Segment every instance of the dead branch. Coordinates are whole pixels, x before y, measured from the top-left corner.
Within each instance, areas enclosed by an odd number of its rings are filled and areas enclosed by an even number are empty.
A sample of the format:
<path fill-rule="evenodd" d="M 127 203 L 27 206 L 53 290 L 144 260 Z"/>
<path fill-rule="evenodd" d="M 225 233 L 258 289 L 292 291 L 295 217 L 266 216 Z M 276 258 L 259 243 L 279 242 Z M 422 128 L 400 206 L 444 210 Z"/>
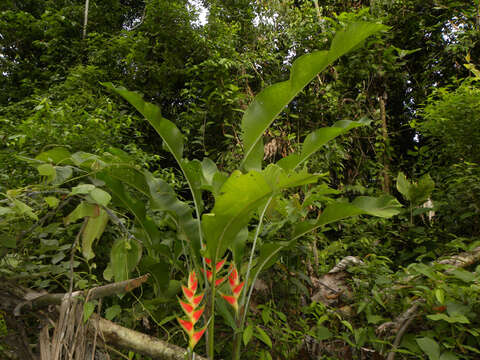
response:
<path fill-rule="evenodd" d="M 119 294 L 131 291 L 147 281 L 149 277 L 149 273 L 140 277 L 97 287 L 88 290 L 72 292 L 71 297 L 73 298 L 86 297 L 88 295 L 91 300 L 113 295 Z M 61 304 L 63 299 L 69 294 L 67 293 L 58 293 L 54 294 L 45 294 L 17 305 L 14 312 L 16 316 L 20 315 L 21 308 L 28 303 L 30 308 L 34 310 L 46 307 L 50 305 L 57 305 Z"/>
<path fill-rule="evenodd" d="M 156 359 L 165 360 L 185 360 L 186 350 L 180 347 L 158 339 L 140 332 L 123 327 L 112 322 L 102 318 L 97 315 L 92 315 L 88 324 L 90 332 L 98 331 L 99 336 L 105 343 L 133 351 Z M 205 358 L 195 354 L 195 359 L 200 360 L 206 360 Z"/>

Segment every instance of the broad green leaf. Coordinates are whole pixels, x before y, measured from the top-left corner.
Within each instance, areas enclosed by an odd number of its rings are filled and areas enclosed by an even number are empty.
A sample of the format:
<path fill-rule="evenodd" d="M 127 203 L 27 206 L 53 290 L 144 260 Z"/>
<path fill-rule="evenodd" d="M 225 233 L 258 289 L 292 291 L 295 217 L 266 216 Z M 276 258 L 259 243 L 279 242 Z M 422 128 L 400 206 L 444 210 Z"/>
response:
<path fill-rule="evenodd" d="M 301 56 L 293 63 L 289 80 L 269 86 L 257 95 L 245 112 L 242 121 L 242 136 L 244 144 L 244 158 L 242 162 L 242 167 L 247 170 L 260 170 L 263 157 L 263 145 L 262 136 L 265 131 L 284 108 L 316 75 L 340 57 L 358 45 L 369 36 L 379 31 L 388 28 L 382 25 L 370 23 L 355 23 L 340 31 L 334 37 L 330 51 L 318 51 Z"/>
<path fill-rule="evenodd" d="M 110 260 L 115 281 L 123 281 L 128 279 L 130 274 L 135 268 L 140 260 L 142 252 L 142 247 L 136 240 L 132 239 L 117 239 L 112 247 L 110 256 Z"/>
<path fill-rule="evenodd" d="M 103 276 L 106 281 L 112 281 L 114 275 L 113 273 L 113 269 L 111 263 L 112 262 L 109 262 L 103 273 Z"/>
<path fill-rule="evenodd" d="M 459 279 L 465 282 L 472 282 L 478 279 L 478 275 L 477 275 L 474 273 L 467 271 L 463 269 L 455 269 L 450 272 L 450 274 L 451 274 L 458 279 Z"/>
<path fill-rule="evenodd" d="M 146 205 L 143 200 L 132 198 L 127 190 L 127 186 L 133 188 L 149 199 L 152 210 L 158 210 L 167 212 L 176 224 L 178 233 L 180 237 L 192 243 L 194 247 L 199 249 L 199 236 L 198 225 L 192 214 L 192 208 L 184 202 L 179 201 L 170 185 L 163 180 L 155 178 L 150 172 L 137 169 L 132 159 L 125 153 L 118 149 L 110 148 L 108 156 L 101 158 L 107 165 L 102 171 L 97 174 L 98 178 L 105 182 L 106 186 L 112 194 L 115 203 L 127 209 L 133 214 L 140 225 L 146 237 L 147 243 L 147 249 L 151 249 L 160 242 L 160 234 L 154 222 L 146 216 Z"/>
<path fill-rule="evenodd" d="M 93 217 L 88 217 L 87 223 L 83 231 L 82 236 L 82 253 L 84 257 L 88 260 L 92 259 L 95 255 L 92 249 L 93 242 L 97 239 L 99 239 L 103 233 L 107 224 L 109 217 L 105 210 L 97 206 L 98 215 Z"/>
<path fill-rule="evenodd" d="M 465 315 L 470 314 L 472 311 L 470 307 L 466 305 L 460 303 L 452 302 L 448 302 L 447 305 L 447 312 L 450 316 Z"/>
<path fill-rule="evenodd" d="M 110 192 L 112 193 L 115 204 L 124 208 L 134 215 L 136 220 L 146 237 L 146 241 L 145 245 L 148 249 L 152 249 L 153 245 L 160 242 L 160 233 L 154 221 L 148 218 L 146 214 L 146 204 L 139 199 L 133 199 L 130 195 L 125 185 L 119 180 L 113 177 L 107 176 L 103 176 L 104 174 L 101 177 L 105 182 Z"/>
<path fill-rule="evenodd" d="M 62 260 L 66 257 L 66 254 L 62 252 L 58 252 L 57 254 L 52 257 L 51 262 L 52 264 L 56 264 Z"/>
<path fill-rule="evenodd" d="M 266 332 L 261 328 L 257 325 L 256 324 L 256 329 L 255 336 L 260 340 L 266 344 L 269 348 L 272 348 L 272 343 L 270 338 Z"/>
<path fill-rule="evenodd" d="M 222 256 L 227 248 L 234 240 L 240 230 L 247 226 L 254 212 L 267 198 L 273 192 L 271 188 L 267 183 L 262 173 L 254 171 L 244 174 L 237 170 L 231 174 L 231 175 L 222 187 L 219 195 L 215 200 L 215 204 L 211 214 L 203 214 L 202 223 L 208 250 L 211 259 L 215 262 Z"/>
<path fill-rule="evenodd" d="M 149 188 L 149 193 L 152 209 L 165 211 L 169 213 L 175 221 L 177 226 L 177 230 L 179 237 L 189 242 L 199 257 L 200 245 L 200 236 L 197 222 L 192 215 L 192 208 L 184 202 L 179 201 L 174 191 L 170 185 L 163 180 L 155 178 L 148 172 L 143 172 Z"/>
<path fill-rule="evenodd" d="M 200 213 L 203 212 L 203 206 L 202 193 L 201 189 L 203 183 L 202 164 L 199 160 L 195 160 L 189 161 L 185 159 L 182 159 L 181 166 L 187 178 L 190 179 L 189 185 L 191 186 L 191 190 L 194 197 Z"/>
<path fill-rule="evenodd" d="M 56 175 L 56 171 L 53 165 L 46 163 L 47 164 L 42 164 L 37 166 L 37 169 L 39 173 L 39 175 L 44 176 L 47 178 L 48 182 L 52 182 L 55 179 Z"/>
<path fill-rule="evenodd" d="M 85 324 L 93 313 L 96 305 L 94 304 L 96 303 L 92 302 L 89 301 L 84 303 L 83 316 L 83 320 Z"/>
<path fill-rule="evenodd" d="M 98 188 L 94 188 L 89 194 L 93 201 L 98 204 L 102 206 L 107 206 L 111 199 L 111 198 L 110 194 L 103 190 Z"/>
<path fill-rule="evenodd" d="M 231 174 L 220 190 L 219 195 L 215 197 L 215 204 L 210 214 L 203 214 L 202 223 L 208 250 L 212 261 L 216 261 L 222 257 L 227 247 L 231 246 L 240 230 L 247 226 L 256 210 L 268 200 L 286 188 L 316 181 L 318 175 L 308 173 L 304 171 L 299 173 L 293 172 L 287 173 L 279 166 L 271 164 L 263 172 L 253 171 L 243 174 L 238 170 Z"/>
<path fill-rule="evenodd" d="M 37 160 L 56 164 L 60 164 L 73 165 L 73 163 L 70 158 L 71 156 L 70 152 L 65 148 L 61 147 L 57 147 L 59 148 L 54 148 L 47 151 L 41 153 L 34 158 Z"/>
<path fill-rule="evenodd" d="M 433 280 L 438 280 L 439 278 L 438 274 L 434 271 L 430 265 L 428 265 L 420 263 L 413 263 L 415 264 L 411 264 L 408 268 L 410 268 L 423 275 Z"/>
<path fill-rule="evenodd" d="M 427 201 L 433 190 L 434 190 L 435 184 L 434 182 L 428 174 L 427 174 L 419 179 L 418 183 L 412 184 L 411 191 L 410 200 L 413 204 L 418 206 Z"/>
<path fill-rule="evenodd" d="M 56 208 L 60 202 L 58 198 L 53 196 L 48 196 L 44 198 L 44 200 L 50 208 Z"/>
<path fill-rule="evenodd" d="M 240 230 L 230 246 L 230 249 L 232 252 L 234 264 L 235 263 L 238 269 L 241 267 L 243 261 L 243 257 L 245 249 L 246 242 L 248 238 L 249 233 L 248 228 L 248 226 L 247 226 Z"/>
<path fill-rule="evenodd" d="M 244 347 L 245 346 L 247 346 L 251 339 L 253 334 L 253 325 L 251 324 L 249 324 L 245 329 L 242 336 L 243 340 Z"/>
<path fill-rule="evenodd" d="M 112 320 L 122 312 L 122 308 L 118 305 L 113 305 L 105 310 L 105 317 L 106 319 L 111 321 Z"/>
<path fill-rule="evenodd" d="M 401 208 L 401 206 L 395 198 L 385 195 L 378 198 L 368 197 L 357 197 L 352 203 L 340 202 L 332 203 L 326 207 L 317 220 L 305 221 L 294 226 L 293 240 L 300 237 L 311 231 L 328 224 L 350 217 L 358 215 L 367 215 L 383 217 L 390 217 L 399 213 Z"/>
<path fill-rule="evenodd" d="M 420 338 L 416 339 L 416 341 L 419 346 L 422 350 L 429 358 L 429 360 L 439 360 L 440 356 L 440 347 L 438 343 L 434 340 L 428 337 L 423 337 L 425 338 Z"/>
<path fill-rule="evenodd" d="M 437 300 L 440 304 L 444 304 L 445 298 L 445 293 L 443 289 L 439 288 L 436 288 L 434 292 Z"/>
<path fill-rule="evenodd" d="M 459 358 L 454 353 L 450 352 L 445 352 L 443 353 L 442 353 L 439 360 L 458 360 Z"/>
<path fill-rule="evenodd" d="M 19 214 L 22 215 L 26 215 L 29 217 L 34 220 L 38 220 L 38 216 L 34 213 L 32 208 L 23 202 L 17 199 L 13 199 L 14 210 Z"/>
<path fill-rule="evenodd" d="M 86 217 L 94 217 L 98 216 L 100 212 L 100 208 L 96 205 L 87 203 L 88 202 L 83 201 L 66 217 L 64 219 L 64 224 L 67 225 L 73 222 L 75 222 Z"/>
<path fill-rule="evenodd" d="M 397 177 L 396 186 L 398 191 L 408 200 L 410 200 L 410 184 L 406 178 L 405 174 L 403 172 L 399 172 Z"/>
<path fill-rule="evenodd" d="M 161 116 L 161 112 L 158 106 L 149 103 L 143 100 L 141 95 L 137 93 L 129 91 L 123 88 L 117 88 L 111 83 L 103 83 L 104 86 L 114 91 L 123 97 L 133 105 L 145 118 L 161 137 L 166 147 L 172 154 L 183 173 L 186 179 L 193 197 L 197 218 L 197 237 L 200 241 L 201 236 L 200 231 L 201 231 L 199 221 L 202 210 L 202 201 L 201 192 L 198 186 L 198 180 L 196 176 L 197 172 L 195 163 L 182 158 L 183 156 L 183 136 L 177 127 L 170 121 Z M 198 248 L 194 250 L 198 254 Z"/>
<path fill-rule="evenodd" d="M 468 324 L 471 322 L 463 315 L 458 314 L 456 315 L 450 316 L 446 314 L 442 313 L 437 314 L 427 315 L 427 318 L 431 320 L 436 321 L 443 320 L 449 323 L 455 323 Z"/>
<path fill-rule="evenodd" d="M 73 171 L 72 166 L 55 166 L 56 176 L 52 183 L 52 185 L 59 185 L 63 184 L 66 180 L 70 179 L 73 174 Z"/>
<path fill-rule="evenodd" d="M 146 102 L 139 93 L 129 91 L 122 87 L 115 87 L 111 82 L 102 83 L 105 87 L 115 92 L 120 95 L 138 110 L 153 127 L 161 137 L 165 145 L 175 158 L 180 165 L 183 155 L 183 136 L 176 126 L 170 121 L 162 117 L 161 112 L 159 107 L 153 104 Z"/>
<path fill-rule="evenodd" d="M 371 122 L 368 120 L 353 121 L 343 120 L 338 122 L 333 125 L 334 126 L 321 128 L 307 135 L 302 145 L 301 151 L 300 155 L 295 153 L 280 160 L 277 164 L 286 170 L 292 170 L 308 159 L 311 155 L 320 150 L 323 145 L 340 135 L 345 133 L 351 129 L 361 126 L 367 125 Z"/>
<path fill-rule="evenodd" d="M 393 197 L 386 195 L 377 198 L 371 197 L 361 196 L 356 198 L 352 203 L 355 206 L 362 210 L 365 214 L 385 218 L 389 218 L 395 215 L 399 214 L 402 207 L 400 203 Z"/>
<path fill-rule="evenodd" d="M 333 337 L 333 334 L 331 333 L 329 329 L 322 325 L 318 325 L 316 331 L 316 340 L 320 341 L 327 340 Z"/>
<path fill-rule="evenodd" d="M 428 199 L 433 190 L 435 186 L 434 182 L 428 174 L 424 175 L 417 183 L 410 183 L 402 172 L 400 172 L 397 177 L 397 188 L 400 193 L 409 201 L 415 206 L 421 205 L 423 203 Z"/>
<path fill-rule="evenodd" d="M 76 186 L 71 189 L 71 193 L 72 195 L 83 194 L 88 194 L 93 190 L 95 189 L 95 185 L 91 184 L 81 184 Z"/>

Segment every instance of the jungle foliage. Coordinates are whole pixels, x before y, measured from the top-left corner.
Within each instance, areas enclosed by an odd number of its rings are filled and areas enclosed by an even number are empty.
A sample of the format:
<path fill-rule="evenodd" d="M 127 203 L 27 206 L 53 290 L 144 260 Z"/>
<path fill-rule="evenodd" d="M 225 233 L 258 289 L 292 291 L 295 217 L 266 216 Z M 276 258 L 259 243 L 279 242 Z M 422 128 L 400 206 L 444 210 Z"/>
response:
<path fill-rule="evenodd" d="M 126 294 L 85 302 L 84 321 L 96 311 L 104 318 L 177 345 L 210 358 L 281 359 L 477 359 L 480 355 L 480 158 L 480 2 L 393 0 L 348 1 L 326 0 L 206 0 L 195 2 L 184 0 L 91 0 L 85 25 L 85 1 L 6 1 L 0 7 L 0 278 L 36 290 L 57 293 L 86 289 L 150 273 L 148 283 Z M 10 315 L 0 311 L 0 357 L 15 358 L 10 338 L 18 332 Z M 143 355 L 127 352 L 110 354 L 111 358 L 141 359 Z M 35 316 L 22 314 L 24 324 L 37 324 Z M 193 298 L 204 291 L 204 301 L 199 305 Z M 464 262 L 445 261 L 460 253 Z M 36 344 L 38 334 L 31 332 L 27 340 Z M 336 273 L 328 273 L 338 264 L 347 264 Z"/>

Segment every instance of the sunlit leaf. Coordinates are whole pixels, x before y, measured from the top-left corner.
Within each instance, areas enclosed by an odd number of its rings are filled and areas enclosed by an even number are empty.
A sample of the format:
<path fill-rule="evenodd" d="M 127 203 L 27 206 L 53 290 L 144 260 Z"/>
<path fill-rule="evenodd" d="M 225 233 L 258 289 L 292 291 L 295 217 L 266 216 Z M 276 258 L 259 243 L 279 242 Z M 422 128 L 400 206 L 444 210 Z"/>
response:
<path fill-rule="evenodd" d="M 96 304 L 90 301 L 89 301 L 84 303 L 83 319 L 84 323 L 86 323 L 93 313 L 95 309 Z"/>
<path fill-rule="evenodd" d="M 56 175 L 56 171 L 53 165 L 49 164 L 42 164 L 37 166 L 37 169 L 39 173 L 39 175 L 44 176 L 47 178 L 48 182 L 52 182 L 55 179 Z"/>
<path fill-rule="evenodd" d="M 388 218 L 397 214 L 400 213 L 401 205 L 396 199 L 390 196 L 385 195 L 377 198 L 371 197 L 357 197 L 352 203 L 340 202 L 329 204 L 321 214 L 317 220 L 305 221 L 294 226 L 293 238 L 295 239 L 322 226 L 350 217 L 360 215 L 368 215 Z"/>
<path fill-rule="evenodd" d="M 123 281 L 128 279 L 130 274 L 135 268 L 140 260 L 142 252 L 142 248 L 139 243 L 135 240 L 131 239 L 117 239 L 113 245 L 111 250 L 110 259 L 112 267 L 113 274 L 116 282 Z"/>
<path fill-rule="evenodd" d="M 107 224 L 109 218 L 107 212 L 103 209 L 97 206 L 98 215 L 93 217 L 88 217 L 87 223 L 83 231 L 82 236 L 82 253 L 84 257 L 88 260 L 92 259 L 95 255 L 92 249 L 93 242 L 101 237 L 104 231 Z"/>
<path fill-rule="evenodd" d="M 429 360 L 439 360 L 440 356 L 440 347 L 438 343 L 434 340 L 428 337 L 422 337 L 424 338 L 420 338 L 416 339 L 416 341 L 419 346 L 422 350 L 429 358 Z"/>
<path fill-rule="evenodd" d="M 268 87 L 260 92 L 255 98 L 244 113 L 241 126 L 244 145 L 244 158 L 242 162 L 242 167 L 247 170 L 260 170 L 264 152 L 262 137 L 265 131 L 284 108 L 316 75 L 337 59 L 358 45 L 369 36 L 379 31 L 388 28 L 383 25 L 370 23 L 356 23 L 350 25 L 344 30 L 337 32 L 333 40 L 329 51 L 318 51 L 301 56 L 293 63 L 288 81 L 277 83 Z"/>

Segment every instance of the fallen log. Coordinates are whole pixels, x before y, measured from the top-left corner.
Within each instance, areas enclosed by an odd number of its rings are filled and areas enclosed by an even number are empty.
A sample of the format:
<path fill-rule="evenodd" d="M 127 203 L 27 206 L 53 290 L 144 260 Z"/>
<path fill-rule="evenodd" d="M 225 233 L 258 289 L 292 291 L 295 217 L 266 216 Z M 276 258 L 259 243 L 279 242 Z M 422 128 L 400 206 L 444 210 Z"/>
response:
<path fill-rule="evenodd" d="M 75 328 L 68 328 L 69 323 L 83 324 L 83 307 L 82 302 L 86 300 L 100 299 L 104 297 L 127 292 L 137 288 L 148 280 L 148 274 L 137 278 L 93 288 L 88 290 L 54 294 L 42 293 L 20 286 L 6 279 L 0 279 L 0 307 L 8 324 L 17 324 L 19 334 L 32 327 L 23 325 L 23 318 L 30 314 L 34 314 L 43 324 L 39 335 L 40 343 L 40 355 L 42 359 L 60 358 L 58 346 L 65 347 L 57 338 L 65 339 L 65 334 L 74 331 L 77 336 L 70 337 L 74 344 L 83 333 Z M 109 321 L 93 313 L 86 325 L 88 341 L 95 344 L 97 336 L 100 343 L 106 347 L 128 350 L 160 360 L 185 360 L 186 349 L 137 331 L 132 330 Z M 32 353 L 26 336 L 19 336 L 16 345 L 19 356 L 10 357 L 9 353 L 0 352 L 0 357 L 8 355 L 8 358 L 35 360 L 39 358 Z M 51 319 L 53 304 L 54 318 L 63 317 L 62 324 L 67 322 L 67 327 L 63 329 L 54 329 L 53 339 L 48 333 L 52 328 L 52 324 L 56 326 L 61 319 L 55 322 Z M 207 360 L 196 354 L 194 359 L 201 360 Z M 62 336 L 56 336 L 55 331 L 60 331 Z M 67 311 L 62 311 L 63 307 L 68 307 Z M 41 310 L 49 308 L 46 312 Z"/>
<path fill-rule="evenodd" d="M 98 332 L 100 338 L 107 344 L 114 345 L 121 348 L 133 351 L 156 359 L 167 360 L 184 360 L 187 352 L 185 349 L 137 331 L 123 327 L 96 315 L 92 315 L 92 317 L 89 321 L 89 330 L 93 333 Z M 195 354 L 195 360 L 207 360 L 205 358 Z"/>

